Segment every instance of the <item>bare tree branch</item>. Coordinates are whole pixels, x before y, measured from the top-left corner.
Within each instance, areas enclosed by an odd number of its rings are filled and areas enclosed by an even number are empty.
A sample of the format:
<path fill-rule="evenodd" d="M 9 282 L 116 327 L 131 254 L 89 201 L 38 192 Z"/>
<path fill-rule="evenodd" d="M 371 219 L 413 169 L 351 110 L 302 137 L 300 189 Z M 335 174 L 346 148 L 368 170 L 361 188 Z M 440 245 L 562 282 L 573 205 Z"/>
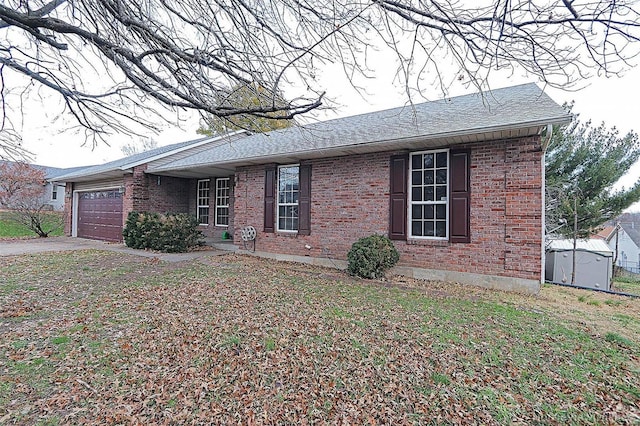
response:
<path fill-rule="evenodd" d="M 61 97 L 65 111 L 92 134 L 107 138 L 110 132 L 133 132 L 136 126 L 153 128 L 165 107 L 175 110 L 197 110 L 205 117 L 231 117 L 242 114 L 286 120 L 321 106 L 326 88 L 317 86 L 316 65 L 339 62 L 355 88 L 358 78 L 374 76 L 376 65 L 368 62 L 368 51 L 385 46 L 395 52 L 399 80 L 405 85 L 407 94 L 424 91 L 426 78 L 440 85 L 444 93 L 451 82 L 462 78 L 481 88 L 496 70 L 524 71 L 555 87 L 568 87 L 591 73 L 615 74 L 628 67 L 640 50 L 640 7 L 637 0 L 501 0 L 489 1 L 451 0 L 338 0 L 331 2 L 314 0 L 7 0 L 0 4 L 0 78 L 2 82 L 2 115 L 9 115 L 12 103 L 6 101 L 9 74 L 23 76 L 23 81 L 48 89 L 51 94 Z M 250 107 L 229 105 L 219 100 L 228 98 L 234 87 L 245 84 L 268 88 L 270 93 L 285 93 L 290 100 L 284 103 L 275 98 Z M 447 76 L 442 58 L 452 61 L 457 68 Z"/>

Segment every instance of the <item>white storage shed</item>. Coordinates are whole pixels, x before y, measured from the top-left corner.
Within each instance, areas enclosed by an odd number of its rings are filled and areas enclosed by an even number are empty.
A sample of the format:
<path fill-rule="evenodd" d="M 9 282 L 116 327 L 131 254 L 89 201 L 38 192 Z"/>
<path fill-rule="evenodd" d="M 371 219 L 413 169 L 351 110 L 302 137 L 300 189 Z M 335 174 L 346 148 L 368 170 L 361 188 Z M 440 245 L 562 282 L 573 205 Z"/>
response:
<path fill-rule="evenodd" d="M 613 271 L 613 252 L 603 240 L 594 239 L 578 240 L 576 247 L 576 277 L 575 282 L 576 286 L 598 289 L 609 290 Z M 552 282 L 566 284 L 571 284 L 572 267 L 573 263 L 572 255 L 573 247 L 573 240 L 567 239 L 551 241 L 546 250 L 545 279 Z"/>

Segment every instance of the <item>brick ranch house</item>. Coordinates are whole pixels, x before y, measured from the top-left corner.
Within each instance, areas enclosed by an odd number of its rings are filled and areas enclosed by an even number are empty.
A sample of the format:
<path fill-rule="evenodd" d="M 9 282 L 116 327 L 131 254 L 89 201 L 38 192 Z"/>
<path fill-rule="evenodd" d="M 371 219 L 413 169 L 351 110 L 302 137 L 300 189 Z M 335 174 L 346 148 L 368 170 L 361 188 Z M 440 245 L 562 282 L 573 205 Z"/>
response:
<path fill-rule="evenodd" d="M 351 244 L 362 237 L 380 233 L 391 238 L 400 253 L 400 261 L 394 272 L 418 278 L 449 280 L 495 288 L 536 293 L 543 278 L 544 170 L 543 154 L 550 125 L 569 123 L 571 116 L 532 83 L 493 91 L 482 96 L 473 94 L 253 135 L 240 134 L 173 145 L 59 178 L 66 183 L 67 233 L 74 236 L 120 240 L 123 220 L 130 210 L 185 212 L 197 215 L 207 236 L 217 239 L 225 230 L 239 243 L 241 228 L 251 225 L 257 229 L 256 253 L 262 256 L 343 267 Z M 111 227 L 108 238 L 103 237 L 100 227 Z"/>

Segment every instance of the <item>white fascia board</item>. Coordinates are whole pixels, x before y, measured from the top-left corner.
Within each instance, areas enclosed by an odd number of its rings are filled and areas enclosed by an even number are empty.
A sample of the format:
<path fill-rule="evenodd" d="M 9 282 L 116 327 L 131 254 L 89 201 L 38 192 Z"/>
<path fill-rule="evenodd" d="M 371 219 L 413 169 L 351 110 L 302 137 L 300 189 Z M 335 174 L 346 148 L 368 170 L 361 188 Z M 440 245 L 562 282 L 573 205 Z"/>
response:
<path fill-rule="evenodd" d="M 158 155 L 140 160 L 132 163 L 128 163 L 124 165 L 119 168 L 121 170 L 129 169 L 137 166 L 155 161 L 184 151 L 204 145 L 210 143 L 220 141 L 231 136 L 234 136 L 238 134 L 246 133 L 247 132 L 242 130 L 219 136 L 215 136 L 208 138 L 204 139 L 199 142 L 181 147 Z"/>

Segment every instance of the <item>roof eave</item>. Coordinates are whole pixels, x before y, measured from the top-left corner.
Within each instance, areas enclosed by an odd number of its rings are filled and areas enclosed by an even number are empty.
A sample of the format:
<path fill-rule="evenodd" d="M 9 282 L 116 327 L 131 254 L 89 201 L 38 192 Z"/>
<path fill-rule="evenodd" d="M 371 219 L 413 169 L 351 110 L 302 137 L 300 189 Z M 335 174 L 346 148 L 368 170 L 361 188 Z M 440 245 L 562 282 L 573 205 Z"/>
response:
<path fill-rule="evenodd" d="M 247 132 L 243 130 L 240 130 L 220 136 L 214 136 L 200 140 L 199 142 L 184 146 L 158 155 L 122 165 L 109 170 L 104 170 L 97 173 L 74 173 L 57 177 L 57 178 L 51 182 L 80 182 L 93 180 L 102 178 L 103 175 L 109 175 L 109 177 L 116 177 L 131 172 L 131 169 L 137 166 L 161 159 L 166 157 L 172 155 L 213 142 L 222 140 L 226 138 Z"/>
<path fill-rule="evenodd" d="M 140 165 L 149 163 L 169 156 L 207 144 L 218 141 L 221 141 L 232 136 L 248 132 L 242 130 L 237 131 L 222 135 L 214 136 L 204 139 L 196 143 L 190 144 L 158 155 L 144 159 L 134 162 L 125 164 L 118 169 L 123 170 L 133 168 Z"/>
<path fill-rule="evenodd" d="M 477 135 L 483 135 L 511 131 L 530 130 L 529 136 L 537 135 L 550 124 L 555 125 L 565 124 L 571 121 L 572 116 L 568 114 L 560 116 L 520 123 L 486 127 L 449 132 L 444 132 L 435 134 L 383 140 L 350 145 L 346 145 L 323 149 L 309 149 L 292 153 L 286 153 L 263 155 L 234 160 L 212 162 L 195 164 L 178 168 L 166 167 L 155 169 L 156 173 L 185 170 L 190 167 L 223 166 L 239 166 L 269 163 L 280 158 L 290 160 L 349 155 L 367 152 L 418 149 L 431 141 L 443 141 L 442 145 L 452 146 L 471 143 L 467 140 L 452 142 L 451 140 Z M 476 141 L 481 142 L 501 139 L 491 138 L 487 138 Z M 449 140 L 448 144 L 443 142 Z"/>
<path fill-rule="evenodd" d="M 134 172 L 132 169 L 128 169 L 122 170 L 118 169 L 114 169 L 96 173 L 76 176 L 71 177 L 60 180 L 51 181 L 52 183 L 63 182 L 68 182 L 72 183 L 108 179 L 113 179 L 122 177 L 127 174 Z"/>

